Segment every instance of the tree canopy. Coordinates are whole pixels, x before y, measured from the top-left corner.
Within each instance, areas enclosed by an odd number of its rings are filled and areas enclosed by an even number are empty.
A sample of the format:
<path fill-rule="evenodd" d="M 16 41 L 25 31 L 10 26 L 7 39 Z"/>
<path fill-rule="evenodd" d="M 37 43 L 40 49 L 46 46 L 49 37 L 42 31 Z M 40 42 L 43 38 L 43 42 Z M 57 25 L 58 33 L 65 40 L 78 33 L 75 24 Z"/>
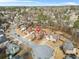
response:
<path fill-rule="evenodd" d="M 79 18 L 78 20 L 74 22 L 74 26 L 72 27 L 77 28 L 79 29 Z"/>
<path fill-rule="evenodd" d="M 45 20 L 43 21 L 47 20 L 48 20 L 48 19 L 47 15 L 43 15 L 43 13 L 42 13 L 38 15 L 37 18 L 39 20 Z"/>

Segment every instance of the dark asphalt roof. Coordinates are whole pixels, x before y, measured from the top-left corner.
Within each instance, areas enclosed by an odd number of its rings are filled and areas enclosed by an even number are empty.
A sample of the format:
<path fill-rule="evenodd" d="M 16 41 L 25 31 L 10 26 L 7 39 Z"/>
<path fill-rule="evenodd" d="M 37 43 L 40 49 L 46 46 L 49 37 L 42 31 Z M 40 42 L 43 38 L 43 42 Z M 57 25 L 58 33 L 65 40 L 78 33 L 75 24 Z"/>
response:
<path fill-rule="evenodd" d="M 66 55 L 64 59 L 79 59 L 79 57 L 78 57 L 75 55 Z"/>
<path fill-rule="evenodd" d="M 7 50 L 6 48 L 7 54 L 14 54 L 18 52 L 19 50 L 20 52 L 20 47 L 17 45 L 12 43 L 8 43 L 7 45 L 6 43 Z"/>
<path fill-rule="evenodd" d="M 6 41 L 6 38 L 3 31 L 0 31 L 0 36 L 1 34 L 0 39 L 0 43 L 2 43 Z M 4 27 L 0 26 L 0 30 L 3 30 L 3 28 Z M 3 36 L 2 37 L 2 35 L 3 35 Z"/>
<path fill-rule="evenodd" d="M 2 31 L 0 31 L 0 35 L 3 34 L 5 33 Z"/>
<path fill-rule="evenodd" d="M 1 36 L 0 39 L 0 43 L 2 43 L 6 41 L 6 37 L 5 36 Z"/>
<path fill-rule="evenodd" d="M 66 50 L 73 50 L 74 47 L 72 42 L 69 40 L 67 40 L 63 45 L 63 49 Z"/>
<path fill-rule="evenodd" d="M 66 56 L 65 59 L 74 59 L 72 57 L 68 56 Z"/>

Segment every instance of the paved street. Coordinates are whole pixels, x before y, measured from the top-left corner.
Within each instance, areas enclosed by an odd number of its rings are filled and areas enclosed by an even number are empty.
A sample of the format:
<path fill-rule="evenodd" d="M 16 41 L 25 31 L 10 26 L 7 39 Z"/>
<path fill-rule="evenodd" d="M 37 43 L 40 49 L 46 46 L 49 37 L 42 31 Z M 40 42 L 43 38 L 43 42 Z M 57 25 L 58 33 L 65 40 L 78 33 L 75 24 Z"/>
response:
<path fill-rule="evenodd" d="M 36 47 L 37 47 L 37 45 L 30 41 L 28 41 L 30 40 L 21 36 L 18 36 L 18 35 L 15 30 L 16 26 L 15 28 L 16 25 L 14 25 L 10 27 L 12 27 L 12 29 L 10 33 L 14 38 L 19 40 L 24 44 L 27 46 L 27 45 L 33 49 Z"/>

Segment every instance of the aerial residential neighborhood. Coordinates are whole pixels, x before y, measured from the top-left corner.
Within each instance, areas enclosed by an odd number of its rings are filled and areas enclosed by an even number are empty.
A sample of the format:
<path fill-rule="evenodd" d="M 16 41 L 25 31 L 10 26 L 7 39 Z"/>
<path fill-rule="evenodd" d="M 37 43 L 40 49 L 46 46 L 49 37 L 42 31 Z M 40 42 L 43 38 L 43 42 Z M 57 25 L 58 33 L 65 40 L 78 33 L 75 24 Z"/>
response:
<path fill-rule="evenodd" d="M 0 59 L 79 59 L 79 6 L 39 6 L 41 7 L 36 6 L 32 7 L 33 6 L 27 7 L 12 7 L 9 6 L 5 7 L 0 7 Z"/>

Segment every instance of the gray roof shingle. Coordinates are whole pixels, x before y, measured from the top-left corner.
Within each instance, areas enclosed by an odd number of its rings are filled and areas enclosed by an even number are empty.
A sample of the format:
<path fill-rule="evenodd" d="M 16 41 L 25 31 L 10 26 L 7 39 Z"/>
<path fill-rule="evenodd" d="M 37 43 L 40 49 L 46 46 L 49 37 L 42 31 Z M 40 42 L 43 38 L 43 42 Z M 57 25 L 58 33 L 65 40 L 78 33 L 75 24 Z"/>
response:
<path fill-rule="evenodd" d="M 69 40 L 67 40 L 63 45 L 63 49 L 66 50 L 73 50 L 74 47 L 72 42 Z"/>

